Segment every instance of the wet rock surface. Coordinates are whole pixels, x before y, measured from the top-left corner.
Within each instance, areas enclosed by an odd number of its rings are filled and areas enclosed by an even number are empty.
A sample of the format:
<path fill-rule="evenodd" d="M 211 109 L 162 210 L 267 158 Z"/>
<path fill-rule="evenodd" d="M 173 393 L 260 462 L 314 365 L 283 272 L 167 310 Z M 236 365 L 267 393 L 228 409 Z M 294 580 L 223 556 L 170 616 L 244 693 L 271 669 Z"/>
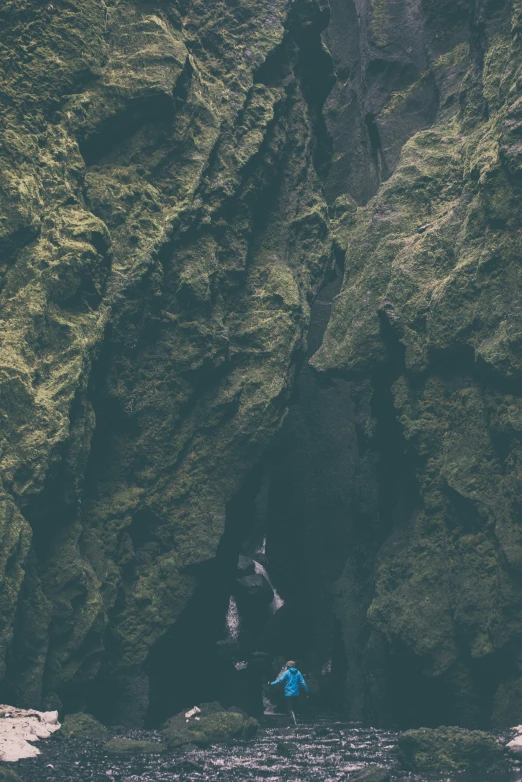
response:
<path fill-rule="evenodd" d="M 61 729 L 62 734 L 67 738 L 102 739 L 108 735 L 108 731 L 105 726 L 89 714 L 78 713 L 65 716 Z"/>
<path fill-rule="evenodd" d="M 0 768 L 0 782 L 24 782 L 21 778 L 16 772 L 6 768 Z"/>
<path fill-rule="evenodd" d="M 465 769 L 472 769 L 484 772 L 501 772 L 507 761 L 503 745 L 498 741 L 496 736 L 480 731 L 470 731 L 454 727 L 441 727 L 436 729 L 417 729 L 404 732 L 399 737 L 399 753 L 401 761 L 406 768 L 414 772 L 423 772 L 436 770 L 449 771 L 457 771 Z"/>
<path fill-rule="evenodd" d="M 133 731 L 124 738 L 157 743 L 158 754 L 133 753 L 129 755 L 109 756 L 102 741 L 52 740 L 43 745 L 44 752 L 40 759 L 20 762 L 15 769 L 26 782 L 98 782 L 103 779 L 115 782 L 163 782 L 215 780 L 258 781 L 262 779 L 316 782 L 363 780 L 384 782 L 388 773 L 392 780 L 409 778 L 419 782 L 486 782 L 493 777 L 482 771 L 451 773 L 428 772 L 414 777 L 400 768 L 397 758 L 397 734 L 326 719 L 312 722 L 304 721 L 296 730 L 288 727 L 286 718 L 264 718 L 260 735 L 248 743 L 236 738 L 227 744 L 208 748 L 159 752 L 163 745 L 157 732 Z M 497 774 L 494 782 L 516 782 L 521 773 L 514 771 Z M 295 746 L 295 750 L 284 756 L 277 748 L 282 744 Z"/>
<path fill-rule="evenodd" d="M 346 779 L 350 782 L 390 782 L 390 772 L 385 768 L 381 768 L 377 767 L 375 768 L 369 768 L 349 775 Z"/>
<path fill-rule="evenodd" d="M 163 738 L 170 748 L 193 744 L 197 746 L 207 747 L 213 744 L 225 742 L 235 738 L 249 739 L 255 735 L 260 727 L 257 720 L 238 710 L 232 708 L 226 712 L 219 703 L 202 704 L 196 709 L 175 715 L 166 722 L 161 732 Z"/>

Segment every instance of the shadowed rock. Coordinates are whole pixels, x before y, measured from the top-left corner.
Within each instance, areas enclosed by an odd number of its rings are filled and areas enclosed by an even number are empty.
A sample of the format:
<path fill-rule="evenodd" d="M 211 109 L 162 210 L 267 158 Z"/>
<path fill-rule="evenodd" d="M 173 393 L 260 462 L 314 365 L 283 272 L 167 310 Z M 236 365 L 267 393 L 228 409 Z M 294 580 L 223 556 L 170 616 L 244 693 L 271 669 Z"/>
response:
<path fill-rule="evenodd" d="M 233 738 L 251 739 L 259 730 L 259 722 L 245 714 L 238 711 L 225 711 L 215 704 L 202 704 L 200 712 L 188 718 L 184 712 L 172 717 L 166 722 L 162 732 L 165 741 L 171 748 L 191 744 L 202 746 L 228 741 Z"/>
<path fill-rule="evenodd" d="M 349 775 L 345 778 L 346 782 L 390 782 L 390 774 L 388 769 L 379 767 L 371 767 Z"/>
<path fill-rule="evenodd" d="M 444 771 L 446 772 L 473 769 L 483 771 L 505 769 L 505 759 L 503 748 L 494 735 L 479 731 L 470 731 L 455 727 L 442 727 L 435 729 L 424 728 L 407 731 L 399 735 L 399 749 L 401 761 L 405 768 L 414 772 Z"/>
<path fill-rule="evenodd" d="M 67 738 L 102 739 L 107 737 L 108 731 L 106 727 L 91 715 L 80 713 L 74 714 L 66 715 L 62 724 L 62 734 Z"/>
<path fill-rule="evenodd" d="M 160 754 L 167 749 L 165 745 L 159 742 L 155 742 L 144 740 L 136 740 L 119 737 L 115 737 L 104 744 L 104 748 L 107 753 L 111 755 L 128 754 Z"/>

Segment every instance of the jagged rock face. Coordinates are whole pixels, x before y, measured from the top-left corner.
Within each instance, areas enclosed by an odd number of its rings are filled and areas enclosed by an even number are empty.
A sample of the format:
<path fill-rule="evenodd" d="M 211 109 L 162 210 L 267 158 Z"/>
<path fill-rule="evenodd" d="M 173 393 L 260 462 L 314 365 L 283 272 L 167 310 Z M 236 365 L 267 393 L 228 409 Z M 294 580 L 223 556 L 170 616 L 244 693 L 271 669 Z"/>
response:
<path fill-rule="evenodd" d="M 0 189 L 2 482 L 0 523 L 1 699 L 25 706 L 103 712 L 104 696 L 115 723 L 140 724 L 148 711 L 150 678 L 161 701 L 165 661 L 184 637 L 190 615 L 213 618 L 198 645 L 205 647 L 226 612 L 246 506 L 263 505 L 268 527 L 267 552 L 275 585 L 286 601 L 262 640 L 266 650 L 302 658 L 317 676 L 324 672 L 352 718 L 418 724 L 502 725 L 517 721 L 522 685 L 521 411 L 520 224 L 522 8 L 518 0 L 334 0 L 197 0 L 105 2 L 13 0 L 2 4 Z M 266 452 L 282 424 L 291 401 L 276 455 Z M 223 583 L 200 588 L 223 565 Z M 261 498 L 255 470 L 264 456 Z M 305 355 L 312 359 L 293 383 Z"/>
<path fill-rule="evenodd" d="M 22 706 L 58 703 L 87 707 L 93 681 L 119 681 L 127 720 L 139 722 L 147 709 L 147 683 L 142 670 L 151 649 L 187 605 L 199 579 L 193 567 L 214 557 L 224 530 L 227 505 L 282 423 L 297 364 L 304 348 L 310 305 L 331 262 L 325 207 L 318 172 L 324 163 L 315 134 L 320 106 L 330 86 L 326 53 L 324 88 L 306 79 L 310 51 L 321 50 L 319 35 L 329 16 L 319 2 L 138 2 L 116 2 L 12 0 L 0 8 L 2 107 L 0 195 L 2 217 L 0 236 L 2 291 L 1 413 L 3 424 L 1 459 L 1 664 L 5 696 Z"/>
<path fill-rule="evenodd" d="M 382 51 L 381 77 L 351 86 L 360 105 L 373 114 L 373 136 L 378 139 L 373 178 L 385 180 L 367 206 L 358 207 L 349 196 L 364 204 L 368 194 L 351 173 L 353 185 L 337 197 L 332 228 L 337 254 L 345 259 L 344 279 L 322 346 L 311 360 L 317 371 L 349 382 L 372 382 L 372 415 L 359 433 L 361 447 L 378 455 L 380 533 L 364 555 L 374 559 L 374 572 L 364 595 L 357 594 L 357 557 L 348 556 L 345 571 L 337 586 L 337 615 L 350 660 L 362 662 L 365 696 L 350 708 L 358 714 L 387 714 L 409 724 L 507 724 L 518 717 L 522 653 L 521 539 L 520 535 L 522 331 L 520 289 L 520 220 L 522 201 L 520 174 L 521 9 L 519 2 L 393 3 L 381 1 L 359 7 L 360 34 L 366 29 L 363 48 L 375 74 L 376 50 Z M 408 61 L 410 78 L 383 97 L 379 85 L 392 86 L 395 64 Z M 354 650 L 353 613 L 362 600 L 369 607 L 360 640 Z M 424 95 L 429 86 L 437 106 L 431 127 Z M 350 7 L 353 18 L 356 6 L 332 2 L 333 16 Z M 403 135 L 418 122 L 417 131 L 407 142 Z M 410 22 L 414 19 L 417 31 L 414 44 Z M 364 533 L 356 526 L 354 537 L 359 541 Z"/>

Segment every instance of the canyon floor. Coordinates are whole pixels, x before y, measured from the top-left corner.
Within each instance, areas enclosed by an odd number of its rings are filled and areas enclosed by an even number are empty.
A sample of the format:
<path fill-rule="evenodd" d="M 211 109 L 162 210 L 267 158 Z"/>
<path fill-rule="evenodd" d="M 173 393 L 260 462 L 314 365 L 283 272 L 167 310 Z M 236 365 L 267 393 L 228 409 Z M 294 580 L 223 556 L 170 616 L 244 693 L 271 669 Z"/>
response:
<path fill-rule="evenodd" d="M 263 719 L 263 730 L 256 739 L 248 742 L 238 740 L 229 744 L 188 752 L 172 752 L 161 755 L 125 755 L 109 757 L 104 751 L 103 742 L 55 738 L 38 744 L 42 752 L 39 758 L 21 761 L 16 768 L 26 782 L 142 782 L 201 782 L 205 780 L 235 782 L 280 782 L 348 782 L 354 774 L 368 767 L 387 767 L 391 780 L 408 779 L 416 782 L 521 782 L 522 772 L 515 767 L 504 774 L 471 773 L 419 775 L 408 774 L 400 769 L 397 756 L 395 732 L 364 727 L 360 724 L 339 721 L 334 716 L 303 720 L 296 729 L 288 727 L 286 717 L 268 716 Z M 149 731 L 131 731 L 127 736 L 138 739 L 159 740 L 159 734 Z"/>

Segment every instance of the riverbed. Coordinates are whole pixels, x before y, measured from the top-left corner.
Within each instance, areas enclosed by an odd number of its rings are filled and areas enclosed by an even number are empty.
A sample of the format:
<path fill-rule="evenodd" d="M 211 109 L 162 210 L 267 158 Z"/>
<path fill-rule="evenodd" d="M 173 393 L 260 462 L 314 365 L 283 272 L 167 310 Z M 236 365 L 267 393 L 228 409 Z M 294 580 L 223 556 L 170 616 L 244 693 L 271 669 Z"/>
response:
<path fill-rule="evenodd" d="M 314 719 L 299 723 L 297 729 L 288 727 L 286 718 L 272 716 L 263 718 L 261 732 L 255 739 L 248 742 L 238 740 L 229 744 L 186 752 L 176 751 L 155 755 L 107 756 L 103 742 L 61 738 L 59 734 L 38 744 L 43 753 L 38 758 L 21 761 L 13 766 L 26 782 L 179 782 L 279 782 L 339 782 L 349 778 L 350 774 L 371 765 L 387 766 L 393 779 L 408 779 L 412 782 L 522 782 L 522 772 L 514 768 L 503 775 L 482 773 L 460 774 L 409 775 L 400 769 L 397 754 L 397 734 L 392 731 L 370 728 L 329 718 Z M 152 731 L 129 731 L 125 735 L 130 738 L 160 741 L 160 733 Z"/>

